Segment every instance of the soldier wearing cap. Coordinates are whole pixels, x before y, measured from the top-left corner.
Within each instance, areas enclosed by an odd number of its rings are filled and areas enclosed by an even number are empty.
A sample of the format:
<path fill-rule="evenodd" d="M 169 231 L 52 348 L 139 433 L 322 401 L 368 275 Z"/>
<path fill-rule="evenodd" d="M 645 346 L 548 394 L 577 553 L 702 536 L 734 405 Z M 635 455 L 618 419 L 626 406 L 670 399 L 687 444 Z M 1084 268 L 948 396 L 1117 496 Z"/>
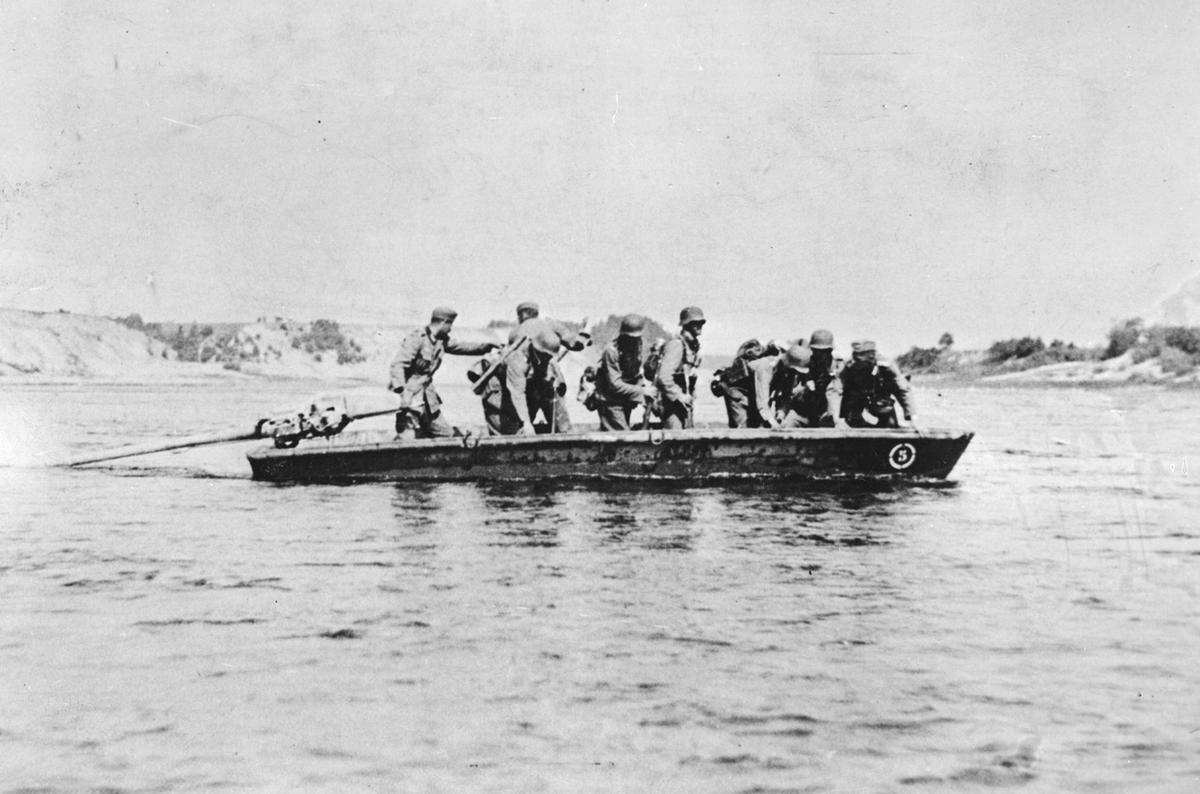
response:
<path fill-rule="evenodd" d="M 605 347 L 596 371 L 595 384 L 595 401 L 600 423 L 600 429 L 606 431 L 631 430 L 630 417 L 633 409 L 656 395 L 656 390 L 648 384 L 643 385 L 642 339 L 645 325 L 644 318 L 635 314 L 629 314 L 622 319 L 618 335 Z"/>
<path fill-rule="evenodd" d="M 892 363 L 877 359 L 875 342 L 867 340 L 852 343 L 852 361 L 843 369 L 841 376 L 843 395 L 841 405 L 841 413 L 851 427 L 871 427 L 863 415 L 865 411 L 876 418 L 878 427 L 893 428 L 901 426 L 896 411 L 895 403 L 899 403 L 907 423 L 912 423 L 914 416 L 914 407 L 909 382 Z"/>
<path fill-rule="evenodd" d="M 696 378 L 695 371 L 700 365 L 700 345 L 699 338 L 706 320 L 700 307 L 690 306 L 683 309 L 680 314 L 680 333 L 665 344 L 655 380 L 660 393 L 661 409 L 664 429 L 680 429 L 693 427 L 693 409 Z"/>
<path fill-rule="evenodd" d="M 441 415 L 441 399 L 432 383 L 433 375 L 441 365 L 443 353 L 458 355 L 481 355 L 499 347 L 493 342 L 469 343 L 451 339 L 451 331 L 458 312 L 448 307 L 442 306 L 434 309 L 428 326 L 411 332 L 403 341 L 399 351 L 390 366 L 389 389 L 400 395 L 400 406 L 396 416 L 397 437 L 405 438 L 450 436 L 455 431 Z"/>
<path fill-rule="evenodd" d="M 532 432 L 562 433 L 571 431 L 571 423 L 563 397 L 566 392 L 566 383 L 556 362 L 556 357 L 563 345 L 562 339 L 551 322 L 532 317 L 523 326 L 527 343 L 509 357 L 501 367 L 499 376 L 503 387 L 500 416 L 500 433 L 507 435 L 523 435 Z M 546 424 L 535 428 L 533 421 L 539 412 L 544 416 Z"/>

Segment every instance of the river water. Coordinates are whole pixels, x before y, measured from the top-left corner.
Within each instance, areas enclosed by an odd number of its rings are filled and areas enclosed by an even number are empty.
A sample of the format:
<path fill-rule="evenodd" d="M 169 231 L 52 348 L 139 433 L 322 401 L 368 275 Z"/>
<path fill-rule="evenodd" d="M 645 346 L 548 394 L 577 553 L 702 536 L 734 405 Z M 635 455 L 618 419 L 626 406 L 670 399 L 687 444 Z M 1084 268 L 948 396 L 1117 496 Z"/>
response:
<path fill-rule="evenodd" d="M 1200 790 L 1200 499 L 1195 391 L 924 388 L 921 417 L 929 425 L 971 427 L 978 435 L 945 487 L 525 485 L 277 486 L 249 481 L 244 444 L 190 450 L 89 469 L 0 467 L 0 791 L 472 791 L 857 792 L 982 790 L 1186 792 Z M 166 386 L 8 386 L 0 390 L 0 460 L 26 464 L 93 448 L 229 427 L 308 396 L 315 384 L 247 382 Z M 466 392 L 449 388 L 447 409 L 476 421 Z"/>

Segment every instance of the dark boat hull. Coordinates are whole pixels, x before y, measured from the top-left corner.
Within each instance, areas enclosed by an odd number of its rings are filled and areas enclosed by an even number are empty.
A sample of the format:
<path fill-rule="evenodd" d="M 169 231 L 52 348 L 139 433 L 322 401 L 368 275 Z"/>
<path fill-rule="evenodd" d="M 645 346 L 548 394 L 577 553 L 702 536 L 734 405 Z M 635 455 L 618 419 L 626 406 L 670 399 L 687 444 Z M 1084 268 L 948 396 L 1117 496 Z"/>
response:
<path fill-rule="evenodd" d="M 278 482 L 338 483 L 380 481 L 450 481 L 570 479 L 629 479 L 697 481 L 749 478 L 830 479 L 850 478 L 939 479 L 948 476 L 974 434 L 960 431 L 800 429 L 792 431 L 722 430 L 599 432 L 513 437 L 475 437 L 410 441 L 370 440 L 368 436 L 349 436 L 306 442 L 294 449 L 261 448 L 248 453 L 254 479 Z"/>

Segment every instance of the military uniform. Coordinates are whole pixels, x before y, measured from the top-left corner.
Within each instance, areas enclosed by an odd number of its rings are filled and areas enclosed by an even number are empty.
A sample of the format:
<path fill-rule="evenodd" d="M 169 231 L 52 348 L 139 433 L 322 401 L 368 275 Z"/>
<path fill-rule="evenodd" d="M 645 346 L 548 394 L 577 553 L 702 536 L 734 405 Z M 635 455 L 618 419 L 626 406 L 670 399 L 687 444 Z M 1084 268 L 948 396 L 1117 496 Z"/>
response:
<path fill-rule="evenodd" d="M 550 322 L 535 319 L 521 325 L 526 329 L 523 334 L 529 341 L 510 357 L 501 368 L 503 390 L 501 417 L 501 432 L 507 435 L 517 433 L 524 426 L 533 427 L 533 419 L 540 410 L 549 425 L 544 432 L 561 433 L 571 431 L 571 422 L 563 397 L 566 392 L 566 383 L 555 359 L 562 342 Z"/>
<path fill-rule="evenodd" d="M 698 333 L 690 329 L 703 326 L 705 320 L 702 311 L 696 307 L 686 307 L 680 314 L 681 332 L 665 344 L 655 380 L 660 393 L 660 407 L 664 428 L 677 429 L 693 428 L 693 411 L 696 377 L 695 371 L 701 363 Z"/>
<path fill-rule="evenodd" d="M 499 369 L 490 377 L 480 393 L 485 423 L 491 436 L 504 434 L 503 407 L 503 389 L 501 373 Z M 476 362 L 467 373 L 468 379 L 473 383 L 477 383 L 480 377 L 499 361 L 500 353 L 493 352 Z M 510 430 L 508 434 L 515 431 Z"/>
<path fill-rule="evenodd" d="M 645 401 L 645 390 L 642 385 L 642 374 L 641 339 L 645 322 L 637 315 L 628 315 L 622 320 L 619 335 L 605 347 L 596 371 L 595 384 L 595 401 L 600 423 L 600 430 L 619 431 L 631 429 L 630 419 L 633 409 Z M 622 338 L 628 340 L 623 344 L 619 343 Z"/>
<path fill-rule="evenodd" d="M 872 341 L 854 342 L 854 359 L 841 372 L 842 391 L 841 414 L 851 427 L 871 427 L 862 414 L 867 411 L 877 419 L 876 427 L 900 427 L 894 403 L 899 403 L 906 421 L 912 421 L 914 414 L 914 406 L 909 382 L 891 362 L 875 360 L 875 346 Z"/>
<path fill-rule="evenodd" d="M 416 437 L 440 437 L 453 435 L 453 429 L 441 415 L 442 402 L 432 383 L 433 376 L 441 365 L 443 354 L 464 355 L 481 355 L 497 347 L 494 343 L 464 343 L 438 335 L 434 326 L 440 323 L 452 323 L 458 314 L 452 310 L 442 307 L 434 311 L 430 325 L 409 334 L 404 340 L 390 367 L 389 389 L 400 395 L 401 405 L 396 417 L 396 430 L 398 434 Z"/>
<path fill-rule="evenodd" d="M 811 335 L 803 354 L 805 361 L 801 372 L 783 377 L 773 387 L 773 398 L 780 424 L 783 428 L 812 427 L 833 427 L 840 419 L 841 396 L 842 392 L 839 371 L 834 365 L 832 333 L 823 329 L 819 329 Z"/>
<path fill-rule="evenodd" d="M 729 428 L 753 428 L 770 427 L 775 425 L 774 415 L 770 405 L 771 386 L 780 357 L 766 356 L 748 360 L 736 360 L 725 373 L 724 394 Z"/>

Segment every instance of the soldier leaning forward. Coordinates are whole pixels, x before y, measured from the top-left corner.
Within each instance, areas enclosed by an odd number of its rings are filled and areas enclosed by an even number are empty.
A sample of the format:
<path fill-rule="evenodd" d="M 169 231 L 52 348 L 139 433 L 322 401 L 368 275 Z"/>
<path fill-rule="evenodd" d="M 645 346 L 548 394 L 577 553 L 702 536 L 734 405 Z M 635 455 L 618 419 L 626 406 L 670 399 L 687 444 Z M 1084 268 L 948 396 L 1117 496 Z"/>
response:
<path fill-rule="evenodd" d="M 441 399 L 432 384 L 433 375 L 441 365 L 443 353 L 458 355 L 480 355 L 499 347 L 493 342 L 469 343 L 452 340 L 450 336 L 457 312 L 447 307 L 438 307 L 433 311 L 428 325 L 409 334 L 404 340 L 390 367 L 389 389 L 400 395 L 400 406 L 396 416 L 396 431 L 399 438 L 440 437 L 453 435 L 453 429 L 441 414 Z"/>
<path fill-rule="evenodd" d="M 841 413 L 851 427 L 871 427 L 864 417 L 864 412 L 871 413 L 877 420 L 876 426 L 887 428 L 899 427 L 900 423 L 896 413 L 895 402 L 899 403 L 907 423 L 912 423 L 914 416 L 914 408 L 909 383 L 894 365 L 884 361 L 877 361 L 875 343 L 871 341 L 860 341 L 852 344 L 853 355 L 852 360 L 843 370 L 841 376 L 843 392 Z"/>
<path fill-rule="evenodd" d="M 655 390 L 649 386 L 643 386 L 642 338 L 645 324 L 642 317 L 633 314 L 623 317 L 618 335 L 605 347 L 595 374 L 594 405 L 599 414 L 600 430 L 617 431 L 630 430 L 630 417 L 633 409 L 655 395 Z"/>
<path fill-rule="evenodd" d="M 760 411 L 756 397 L 756 382 L 766 377 L 769 383 L 768 370 L 772 370 L 776 358 L 768 355 L 769 349 L 756 339 L 752 339 L 740 345 L 729 367 L 715 371 L 711 389 L 713 394 L 724 399 L 730 428 L 755 428 L 773 425 L 773 418 L 769 411 Z M 762 406 L 767 405 L 767 393 L 765 388 L 760 389 Z"/>
<path fill-rule="evenodd" d="M 488 379 L 480 393 L 485 422 L 490 435 L 503 435 L 503 396 L 504 392 L 501 374 L 498 367 Z M 474 384 L 478 383 L 479 379 L 501 360 L 502 352 L 492 351 L 472 365 L 467 372 L 468 379 Z"/>
<path fill-rule="evenodd" d="M 786 428 L 803 427 L 831 427 L 845 425 L 841 416 L 842 384 L 833 354 L 833 334 L 827 330 L 818 328 L 810 337 L 807 349 L 809 359 L 804 376 L 798 383 L 801 388 L 788 398 L 780 419 L 781 425 Z"/>
<path fill-rule="evenodd" d="M 696 377 L 695 371 L 700 365 L 700 346 L 699 337 L 706 321 L 700 308 L 692 306 L 682 310 L 680 316 L 681 331 L 678 335 L 667 342 L 663 349 L 655 380 L 660 393 L 662 419 L 664 428 L 675 429 L 694 427 L 693 412 Z"/>
<path fill-rule="evenodd" d="M 526 325 L 527 343 L 509 357 L 502 367 L 503 388 L 501 418 L 501 433 L 519 435 L 533 431 L 555 433 L 570 432 L 571 423 L 564 399 L 567 385 L 555 361 L 563 341 L 548 322 L 534 319 Z M 540 410 L 547 422 L 539 428 L 534 427 L 533 420 Z"/>

